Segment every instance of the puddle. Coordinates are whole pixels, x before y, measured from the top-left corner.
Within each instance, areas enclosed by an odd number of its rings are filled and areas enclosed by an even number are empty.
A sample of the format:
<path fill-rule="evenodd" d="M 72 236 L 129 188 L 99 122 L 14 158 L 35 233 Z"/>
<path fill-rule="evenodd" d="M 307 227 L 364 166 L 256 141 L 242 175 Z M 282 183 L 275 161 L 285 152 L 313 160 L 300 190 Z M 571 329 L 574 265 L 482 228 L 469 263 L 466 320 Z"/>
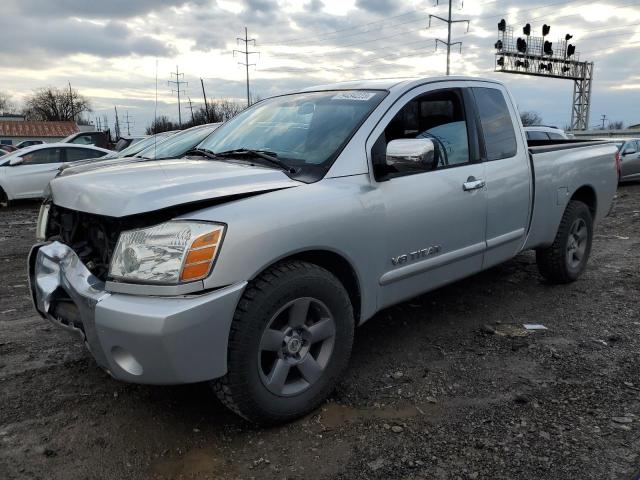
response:
<path fill-rule="evenodd" d="M 385 407 L 381 408 L 357 408 L 331 403 L 324 406 L 310 417 L 310 420 L 318 423 L 327 429 L 333 429 L 345 425 L 368 419 L 393 420 L 400 420 L 415 417 L 422 413 L 416 406 L 409 406 L 398 408 Z M 429 407 L 424 407 L 421 409 L 424 413 L 424 409 Z"/>
<path fill-rule="evenodd" d="M 231 469 L 226 465 L 224 460 L 218 456 L 218 452 L 211 449 L 199 449 L 197 450 L 192 450 L 177 458 L 163 458 L 158 460 L 152 464 L 149 477 L 156 480 L 181 478 L 188 479 L 210 479 L 225 478 L 229 474 Z"/>

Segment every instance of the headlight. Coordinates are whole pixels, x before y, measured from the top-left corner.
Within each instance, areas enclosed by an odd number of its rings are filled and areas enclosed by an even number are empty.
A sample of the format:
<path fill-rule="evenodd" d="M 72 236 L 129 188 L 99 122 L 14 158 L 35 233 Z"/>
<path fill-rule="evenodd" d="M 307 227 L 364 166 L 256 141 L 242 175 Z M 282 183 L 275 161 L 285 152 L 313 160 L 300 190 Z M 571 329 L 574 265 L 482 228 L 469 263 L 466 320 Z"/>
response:
<path fill-rule="evenodd" d="M 120 236 L 111 262 L 109 274 L 112 278 L 127 281 L 171 284 L 175 284 L 203 279 L 209 275 L 220 247 L 225 227 L 219 224 L 187 221 L 170 221 L 152 227 L 122 232 Z"/>
<path fill-rule="evenodd" d="M 36 226 L 36 242 L 44 242 L 46 239 L 46 232 L 49 214 L 51 205 L 48 203 L 44 203 L 41 207 L 39 213 Z"/>

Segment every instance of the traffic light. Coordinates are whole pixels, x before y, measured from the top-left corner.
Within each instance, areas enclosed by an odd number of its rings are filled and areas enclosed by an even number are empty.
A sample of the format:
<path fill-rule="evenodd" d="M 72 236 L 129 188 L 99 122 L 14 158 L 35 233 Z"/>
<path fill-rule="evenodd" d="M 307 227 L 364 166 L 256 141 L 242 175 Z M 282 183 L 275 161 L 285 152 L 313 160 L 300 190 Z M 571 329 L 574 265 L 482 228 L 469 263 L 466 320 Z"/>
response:
<path fill-rule="evenodd" d="M 498 23 L 498 30 L 503 32 L 506 31 L 506 21 L 507 20 L 503 19 Z"/>
<path fill-rule="evenodd" d="M 527 60 L 522 61 L 518 60 L 515 62 L 515 66 L 518 67 L 523 67 L 528 70 L 530 65 L 528 60 Z"/>
<path fill-rule="evenodd" d="M 567 41 L 568 41 L 573 38 L 573 36 L 569 34 L 566 34 L 565 39 Z"/>
<path fill-rule="evenodd" d="M 575 54 L 576 48 L 574 45 L 570 44 L 567 47 L 567 58 L 572 56 Z"/>
<path fill-rule="evenodd" d="M 530 36 L 531 32 L 531 26 L 528 22 L 523 29 L 523 31 L 524 35 L 529 36 Z"/>
<path fill-rule="evenodd" d="M 542 28 L 542 31 L 543 37 L 548 35 L 550 33 L 550 29 L 551 27 L 545 24 L 544 24 Z"/>
<path fill-rule="evenodd" d="M 553 51 L 552 42 L 546 41 L 544 42 L 543 51 L 545 55 L 553 55 L 554 52 Z"/>
<path fill-rule="evenodd" d="M 502 67 L 504 67 L 505 61 L 504 57 L 500 57 L 497 61 L 497 65 L 498 65 Z"/>
<path fill-rule="evenodd" d="M 569 72 L 571 69 L 571 67 L 567 66 L 565 66 L 562 68 L 562 72 L 565 73 Z"/>
<path fill-rule="evenodd" d="M 498 40 L 495 45 L 495 48 L 500 51 L 503 49 L 503 44 L 502 40 Z"/>
<path fill-rule="evenodd" d="M 540 64 L 539 65 L 539 70 L 545 70 L 549 72 L 551 72 L 553 67 L 553 65 L 552 63 L 548 63 L 546 64 L 542 63 Z"/>
<path fill-rule="evenodd" d="M 522 53 L 526 53 L 527 51 L 527 42 L 523 39 L 519 37 L 516 44 L 518 52 Z"/>

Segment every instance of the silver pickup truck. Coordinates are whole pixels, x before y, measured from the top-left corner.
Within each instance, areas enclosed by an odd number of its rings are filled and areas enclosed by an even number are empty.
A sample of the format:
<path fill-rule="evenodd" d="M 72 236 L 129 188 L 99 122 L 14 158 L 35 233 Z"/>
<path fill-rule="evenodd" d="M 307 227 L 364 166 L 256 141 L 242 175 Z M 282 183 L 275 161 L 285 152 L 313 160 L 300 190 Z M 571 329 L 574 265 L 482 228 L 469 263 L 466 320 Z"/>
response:
<path fill-rule="evenodd" d="M 38 242 L 29 257 L 30 285 L 35 305 L 41 316 L 79 335 L 99 365 L 115 378 L 133 383 L 168 384 L 209 381 L 221 400 L 244 418 L 261 423 L 285 422 L 310 412 L 328 396 L 349 361 L 355 328 L 386 307 L 499 264 L 526 250 L 535 249 L 540 272 L 551 283 L 576 281 L 587 265 L 594 225 L 609 212 L 617 187 L 616 146 L 602 142 L 550 141 L 528 144 L 512 97 L 503 85 L 491 80 L 452 77 L 425 79 L 359 81 L 320 86 L 259 102 L 219 128 L 185 159 L 122 163 L 53 179 L 38 221 Z"/>

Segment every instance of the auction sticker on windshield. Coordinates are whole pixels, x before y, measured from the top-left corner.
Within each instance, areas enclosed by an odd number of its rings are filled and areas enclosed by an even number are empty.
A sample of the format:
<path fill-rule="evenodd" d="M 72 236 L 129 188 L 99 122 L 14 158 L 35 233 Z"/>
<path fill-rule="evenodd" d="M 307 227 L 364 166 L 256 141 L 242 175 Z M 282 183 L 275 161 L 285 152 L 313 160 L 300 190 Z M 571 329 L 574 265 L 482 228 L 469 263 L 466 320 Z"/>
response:
<path fill-rule="evenodd" d="M 363 101 L 367 101 L 375 96 L 375 92 L 357 91 L 344 91 L 346 92 L 341 92 L 333 97 L 332 96 L 332 100 L 350 100 Z"/>

